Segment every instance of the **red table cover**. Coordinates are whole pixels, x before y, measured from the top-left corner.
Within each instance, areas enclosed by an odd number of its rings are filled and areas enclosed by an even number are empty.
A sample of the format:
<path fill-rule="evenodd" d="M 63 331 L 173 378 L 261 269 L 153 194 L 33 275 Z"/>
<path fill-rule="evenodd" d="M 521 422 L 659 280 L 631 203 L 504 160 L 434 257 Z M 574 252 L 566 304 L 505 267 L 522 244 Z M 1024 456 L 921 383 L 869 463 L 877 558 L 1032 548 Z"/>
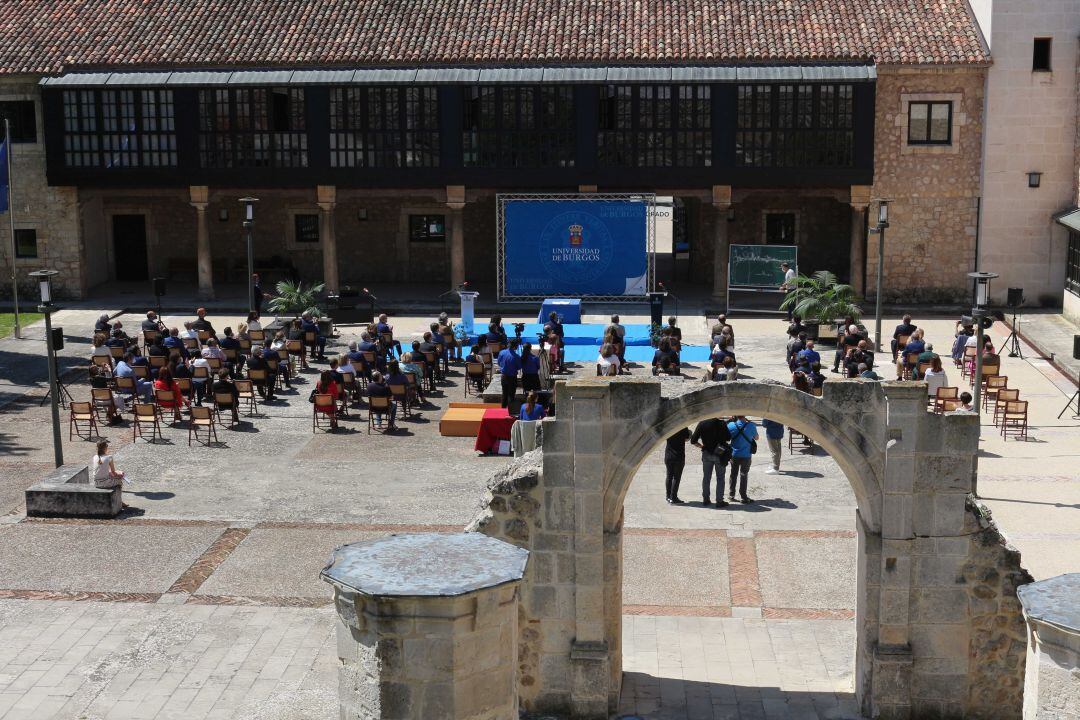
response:
<path fill-rule="evenodd" d="M 494 448 L 497 441 L 502 440 L 510 441 L 512 425 L 515 421 L 506 408 L 494 408 L 485 410 L 481 420 L 474 449 L 479 452 L 488 453 Z"/>

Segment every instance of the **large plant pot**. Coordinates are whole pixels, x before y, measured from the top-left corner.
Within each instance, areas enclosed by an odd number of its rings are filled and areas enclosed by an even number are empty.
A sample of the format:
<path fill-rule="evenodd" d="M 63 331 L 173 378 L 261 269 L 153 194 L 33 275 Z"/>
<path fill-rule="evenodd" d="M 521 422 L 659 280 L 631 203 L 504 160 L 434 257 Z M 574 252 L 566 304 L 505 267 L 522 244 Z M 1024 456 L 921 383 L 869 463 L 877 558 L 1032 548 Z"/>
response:
<path fill-rule="evenodd" d="M 818 340 L 819 337 L 820 321 L 802 321 L 807 335 L 807 339 Z"/>

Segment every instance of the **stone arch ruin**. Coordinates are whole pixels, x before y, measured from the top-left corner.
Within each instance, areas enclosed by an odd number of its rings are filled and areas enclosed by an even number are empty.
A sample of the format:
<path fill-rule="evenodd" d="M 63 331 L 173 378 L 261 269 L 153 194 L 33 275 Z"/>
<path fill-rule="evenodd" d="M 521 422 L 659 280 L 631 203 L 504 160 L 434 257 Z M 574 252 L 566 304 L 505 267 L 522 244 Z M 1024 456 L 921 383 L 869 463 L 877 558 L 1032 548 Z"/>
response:
<path fill-rule="evenodd" d="M 519 604 L 518 692 L 524 709 L 581 718 L 605 718 L 617 708 L 621 688 L 622 534 L 623 500 L 640 463 L 670 434 L 703 418 L 736 414 L 767 416 L 813 437 L 836 460 L 851 483 L 857 502 L 858 560 L 854 691 L 863 714 L 869 717 L 1020 717 L 1026 632 L 1015 588 L 1031 579 L 1020 566 L 1019 554 L 1007 546 L 986 512 L 974 498 L 979 430 L 977 417 L 968 413 L 928 414 L 923 384 L 830 380 L 820 399 L 772 381 L 692 384 L 651 379 L 576 379 L 556 387 L 558 417 L 543 421 L 543 448 L 517 460 L 493 479 L 481 516 L 469 527 L 528 549 L 531 553 Z"/>

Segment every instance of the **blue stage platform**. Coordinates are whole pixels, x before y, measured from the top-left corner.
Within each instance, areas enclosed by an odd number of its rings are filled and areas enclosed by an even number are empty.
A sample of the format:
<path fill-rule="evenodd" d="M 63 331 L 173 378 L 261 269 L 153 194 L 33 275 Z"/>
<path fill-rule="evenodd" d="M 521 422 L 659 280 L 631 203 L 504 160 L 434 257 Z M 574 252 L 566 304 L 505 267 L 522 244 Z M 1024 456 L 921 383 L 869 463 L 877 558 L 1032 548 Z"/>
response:
<path fill-rule="evenodd" d="M 595 363 L 598 356 L 598 350 L 597 346 L 577 345 L 566 345 L 565 350 L 565 361 L 584 364 Z M 707 362 L 710 356 L 710 349 L 705 346 L 690 346 L 683 344 L 680 354 L 680 362 Z M 655 351 L 651 346 L 627 346 L 625 353 L 626 360 L 647 365 L 651 364 Z"/>
<path fill-rule="evenodd" d="M 603 324 L 564 324 L 564 341 L 567 346 L 580 345 L 598 346 L 602 344 L 603 334 L 607 326 Z M 649 334 L 649 326 L 645 324 L 624 324 L 626 346 L 651 346 Z M 537 336 L 543 329 L 543 325 L 536 323 L 527 323 L 521 337 L 523 342 L 537 342 Z M 513 326 L 505 323 L 503 328 L 508 331 L 508 336 L 513 337 Z M 478 335 L 471 335 L 469 339 L 471 343 L 475 343 Z"/>

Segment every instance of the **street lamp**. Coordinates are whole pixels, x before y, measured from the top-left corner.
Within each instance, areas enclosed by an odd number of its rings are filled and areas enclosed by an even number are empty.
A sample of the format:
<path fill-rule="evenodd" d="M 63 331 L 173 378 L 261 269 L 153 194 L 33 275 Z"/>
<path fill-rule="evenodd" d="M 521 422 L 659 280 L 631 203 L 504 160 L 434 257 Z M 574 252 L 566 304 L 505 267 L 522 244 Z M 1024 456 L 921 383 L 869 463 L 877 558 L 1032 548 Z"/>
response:
<path fill-rule="evenodd" d="M 59 273 L 54 270 L 40 270 L 29 273 L 29 276 L 37 280 L 39 284 L 41 303 L 37 310 L 44 314 L 49 373 L 54 453 L 55 464 L 58 468 L 64 465 L 59 413 L 60 391 L 58 385 L 57 367 L 51 322 L 51 314 L 55 309 L 52 304 L 51 283 L 51 278 Z"/>
<path fill-rule="evenodd" d="M 888 214 L 888 199 L 878 199 L 878 218 L 876 226 L 870 228 L 869 232 L 878 234 L 878 248 L 876 287 L 875 326 L 875 348 L 878 353 L 882 352 L 881 338 L 882 332 L 882 292 L 885 240 L 885 230 L 889 227 Z"/>
<path fill-rule="evenodd" d="M 990 281 L 1000 276 L 996 273 L 990 272 L 972 272 L 967 275 L 975 281 L 975 306 L 972 311 L 972 315 L 976 329 L 976 354 L 973 401 L 973 409 L 978 414 L 981 410 L 981 384 L 982 380 L 984 324 L 990 316 L 986 308 L 990 295 Z"/>
<path fill-rule="evenodd" d="M 245 232 L 247 260 L 248 293 L 249 307 L 249 312 L 253 313 L 255 310 L 254 287 L 254 266 L 253 243 L 253 218 L 254 204 L 258 202 L 257 198 L 247 196 L 238 201 L 244 205 L 245 211 L 243 225 Z"/>

